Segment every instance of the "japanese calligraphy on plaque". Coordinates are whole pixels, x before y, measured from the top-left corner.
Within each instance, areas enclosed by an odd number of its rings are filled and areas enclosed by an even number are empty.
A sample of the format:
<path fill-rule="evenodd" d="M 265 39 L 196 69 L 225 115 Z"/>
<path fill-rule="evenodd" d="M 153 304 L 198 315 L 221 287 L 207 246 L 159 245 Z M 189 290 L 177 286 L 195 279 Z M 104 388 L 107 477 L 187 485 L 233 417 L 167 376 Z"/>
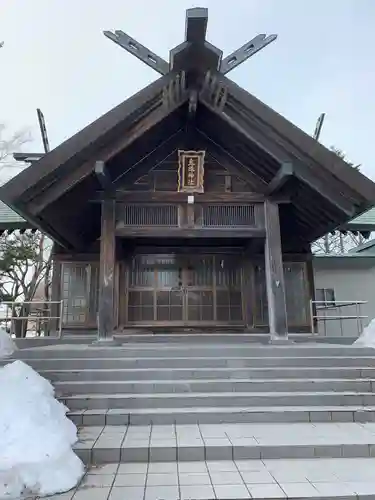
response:
<path fill-rule="evenodd" d="M 191 193 L 195 192 L 202 193 L 204 192 L 204 163 L 205 151 L 185 151 L 179 150 L 178 153 L 179 158 L 178 179 L 178 191 Z"/>

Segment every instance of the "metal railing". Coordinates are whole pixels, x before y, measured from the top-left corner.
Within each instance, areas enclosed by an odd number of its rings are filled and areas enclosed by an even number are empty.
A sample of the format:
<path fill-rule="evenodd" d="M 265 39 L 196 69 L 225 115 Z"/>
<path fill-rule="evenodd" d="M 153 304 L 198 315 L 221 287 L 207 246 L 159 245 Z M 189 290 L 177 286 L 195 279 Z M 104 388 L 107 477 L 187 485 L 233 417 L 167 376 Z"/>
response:
<path fill-rule="evenodd" d="M 11 325 L 10 329 L 11 333 L 14 333 L 15 321 L 27 321 L 27 327 L 30 322 L 35 324 L 35 333 L 40 332 L 43 325 L 47 325 L 53 320 L 57 320 L 58 327 L 57 330 L 59 339 L 61 336 L 62 330 L 63 308 L 64 301 L 48 301 L 44 300 L 38 301 L 33 301 L 15 302 L 7 301 L 1 302 L 0 306 L 5 306 L 5 315 L 1 310 L 0 315 L 0 322 L 5 323 L 7 328 L 9 321 Z M 16 309 L 21 312 L 24 308 L 29 312 L 23 316 L 19 316 L 13 313 Z M 56 305 L 57 316 L 52 316 L 52 305 Z M 39 305 L 41 307 L 33 307 Z"/>
<path fill-rule="evenodd" d="M 365 301 L 318 301 L 310 300 L 310 306 L 311 328 L 313 334 L 317 335 L 321 334 L 319 327 L 319 322 L 323 323 L 323 335 L 327 337 L 327 322 L 339 322 L 339 329 L 332 329 L 335 334 L 340 333 L 338 336 L 344 337 L 344 326 L 343 322 L 354 321 L 356 325 L 356 333 L 358 336 L 362 333 L 364 320 L 368 320 L 368 316 L 362 314 L 362 306 L 368 303 Z M 348 311 L 349 308 L 354 308 L 354 311 L 350 310 Z M 346 309 L 347 310 L 343 313 L 342 309 Z"/>

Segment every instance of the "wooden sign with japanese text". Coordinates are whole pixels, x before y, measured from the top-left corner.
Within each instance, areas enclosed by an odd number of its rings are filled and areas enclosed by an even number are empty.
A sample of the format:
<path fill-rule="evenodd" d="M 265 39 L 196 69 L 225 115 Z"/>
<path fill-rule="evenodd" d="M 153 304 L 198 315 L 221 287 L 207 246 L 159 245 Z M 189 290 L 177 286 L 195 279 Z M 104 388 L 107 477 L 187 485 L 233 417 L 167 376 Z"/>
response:
<path fill-rule="evenodd" d="M 182 192 L 197 193 L 204 193 L 204 165 L 205 151 L 185 151 L 179 150 L 178 153 L 179 158 L 178 179 L 178 191 Z"/>

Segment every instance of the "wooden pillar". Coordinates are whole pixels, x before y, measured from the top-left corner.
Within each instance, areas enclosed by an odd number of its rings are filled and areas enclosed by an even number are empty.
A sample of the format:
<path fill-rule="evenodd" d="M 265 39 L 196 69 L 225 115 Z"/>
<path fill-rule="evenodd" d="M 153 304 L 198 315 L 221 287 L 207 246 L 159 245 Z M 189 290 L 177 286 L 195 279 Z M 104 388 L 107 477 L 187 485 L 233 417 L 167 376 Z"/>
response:
<path fill-rule="evenodd" d="M 315 279 L 313 263 L 313 257 L 311 253 L 308 255 L 308 260 L 306 261 L 307 273 L 308 286 L 309 296 L 309 306 L 313 300 L 312 309 L 310 306 L 309 309 L 309 323 L 313 326 L 314 332 L 318 332 L 318 323 L 317 318 L 316 320 L 317 313 L 316 304 L 314 303 L 315 299 Z M 312 321 L 311 314 L 315 317 L 314 321 Z"/>
<path fill-rule="evenodd" d="M 286 340 L 288 335 L 285 290 L 281 242 L 279 214 L 279 208 L 277 204 L 267 199 L 264 204 L 266 234 L 265 247 L 265 263 L 266 285 L 268 304 L 269 325 L 271 337 L 271 341 Z"/>
<path fill-rule="evenodd" d="M 100 271 L 99 294 L 98 331 L 98 340 L 112 340 L 114 327 L 114 297 L 115 275 L 115 202 L 112 200 L 102 200 L 100 254 Z"/>

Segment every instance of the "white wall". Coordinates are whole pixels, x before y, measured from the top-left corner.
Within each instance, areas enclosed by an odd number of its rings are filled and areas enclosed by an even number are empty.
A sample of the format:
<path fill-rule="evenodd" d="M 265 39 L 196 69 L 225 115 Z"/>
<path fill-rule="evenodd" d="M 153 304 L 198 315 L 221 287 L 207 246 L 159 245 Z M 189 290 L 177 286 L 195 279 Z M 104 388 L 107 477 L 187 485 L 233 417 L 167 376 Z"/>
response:
<path fill-rule="evenodd" d="M 322 288 L 333 288 L 335 292 L 335 299 L 337 302 L 344 301 L 368 301 L 368 303 L 361 306 L 361 314 L 370 318 L 362 320 L 364 327 L 375 315 L 375 266 L 355 269 L 353 265 L 349 268 L 341 264 L 340 268 L 333 269 L 329 269 L 326 263 L 314 261 L 314 267 L 315 289 Z M 322 334 L 338 336 L 358 336 L 358 328 L 357 321 L 352 319 L 346 319 L 341 322 L 341 327 L 339 320 L 329 320 L 325 322 L 326 326 L 326 332 L 324 329 L 324 322 L 319 321 L 319 332 Z M 335 316 L 343 315 L 352 316 L 357 315 L 356 306 L 351 306 L 340 309 L 333 309 L 325 314 Z"/>

